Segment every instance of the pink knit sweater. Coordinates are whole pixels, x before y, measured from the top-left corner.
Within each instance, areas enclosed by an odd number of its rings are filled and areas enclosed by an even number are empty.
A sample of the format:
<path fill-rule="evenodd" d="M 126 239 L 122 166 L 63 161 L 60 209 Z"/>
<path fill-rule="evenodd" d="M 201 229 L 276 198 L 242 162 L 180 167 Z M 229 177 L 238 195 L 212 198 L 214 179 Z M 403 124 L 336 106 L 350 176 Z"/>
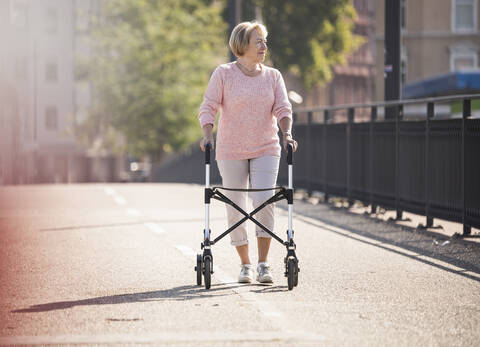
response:
<path fill-rule="evenodd" d="M 281 73 L 276 69 L 262 65 L 262 71 L 259 75 L 252 77 L 245 75 L 234 62 L 218 66 L 211 76 L 198 117 L 202 127 L 206 124 L 214 124 L 218 110 L 222 109 L 221 115 L 219 119 L 216 143 L 216 160 L 239 160 L 259 157 L 267 155 L 280 156 L 281 149 L 279 142 L 277 121 L 285 117 L 292 118 L 292 108 L 288 99 L 285 85 Z"/>

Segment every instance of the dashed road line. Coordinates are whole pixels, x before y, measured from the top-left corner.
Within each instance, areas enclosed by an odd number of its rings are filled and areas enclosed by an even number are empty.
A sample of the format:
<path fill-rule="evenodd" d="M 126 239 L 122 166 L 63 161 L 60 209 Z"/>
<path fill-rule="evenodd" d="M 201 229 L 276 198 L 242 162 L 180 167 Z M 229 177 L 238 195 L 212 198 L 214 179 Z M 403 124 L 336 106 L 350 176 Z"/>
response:
<path fill-rule="evenodd" d="M 126 212 L 127 214 L 127 215 L 131 216 L 135 216 L 136 217 L 141 216 L 141 212 L 134 208 L 128 208 Z"/>
<path fill-rule="evenodd" d="M 110 195 L 115 195 L 115 190 L 113 188 L 109 187 L 105 187 L 104 190 L 105 194 Z"/>
<path fill-rule="evenodd" d="M 123 197 L 118 195 L 114 197 L 114 201 L 119 205 L 126 205 L 127 203 L 126 199 Z"/>
<path fill-rule="evenodd" d="M 257 295 L 249 291 L 240 290 L 236 288 L 232 288 L 232 290 L 248 302 L 253 303 L 253 306 L 267 318 L 275 319 L 274 323 L 277 324 L 279 323 L 279 319 L 285 321 L 286 324 L 288 321 L 285 316 L 268 302 L 259 298 Z M 237 281 L 232 277 L 226 273 L 216 264 L 214 269 L 215 273 L 215 279 L 223 284 L 236 283 Z M 196 252 L 188 246 L 182 245 L 176 245 L 175 248 L 179 250 L 183 255 L 189 258 L 196 256 Z"/>
<path fill-rule="evenodd" d="M 121 205 L 125 205 L 127 204 L 127 200 L 122 196 L 115 191 L 116 190 L 110 187 L 105 187 L 104 190 L 105 194 L 112 196 L 116 204 Z"/>

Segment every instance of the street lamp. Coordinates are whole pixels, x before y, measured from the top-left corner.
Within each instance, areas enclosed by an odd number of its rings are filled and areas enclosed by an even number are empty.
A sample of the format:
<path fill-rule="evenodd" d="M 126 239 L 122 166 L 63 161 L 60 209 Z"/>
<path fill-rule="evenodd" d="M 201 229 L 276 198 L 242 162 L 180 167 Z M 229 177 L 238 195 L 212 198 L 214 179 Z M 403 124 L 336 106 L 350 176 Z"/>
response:
<path fill-rule="evenodd" d="M 290 90 L 288 93 L 288 98 L 293 102 L 298 105 L 302 103 L 303 101 L 303 97 L 299 94 L 294 91 L 295 90 Z"/>

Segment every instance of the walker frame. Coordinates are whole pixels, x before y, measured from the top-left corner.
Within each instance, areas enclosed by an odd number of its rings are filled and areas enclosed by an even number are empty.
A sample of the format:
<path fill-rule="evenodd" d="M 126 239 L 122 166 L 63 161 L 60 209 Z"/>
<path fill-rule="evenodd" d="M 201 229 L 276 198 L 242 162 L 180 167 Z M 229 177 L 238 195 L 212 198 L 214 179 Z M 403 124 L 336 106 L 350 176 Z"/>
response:
<path fill-rule="evenodd" d="M 210 144 L 207 144 L 205 150 L 205 220 L 204 239 L 200 246 L 204 254 L 197 254 L 197 262 L 195 269 L 197 276 L 197 285 L 202 285 L 202 277 L 204 278 L 205 288 L 209 289 L 211 285 L 211 275 L 214 273 L 213 268 L 213 256 L 211 251 L 211 247 L 231 232 L 245 221 L 250 220 L 275 239 L 286 247 L 287 253 L 284 259 L 285 267 L 284 275 L 287 277 L 288 289 L 291 290 L 298 285 L 298 274 L 300 270 L 298 266 L 298 259 L 296 255 L 296 245 L 293 238 L 294 234 L 292 226 L 293 202 L 293 179 L 292 175 L 293 167 L 293 146 L 288 143 L 287 150 L 288 178 L 288 188 L 281 186 L 272 188 L 258 189 L 237 189 L 221 187 L 210 187 Z M 257 213 L 268 205 L 284 199 L 288 202 L 288 218 L 287 241 L 283 240 L 253 217 Z M 210 205 L 211 199 L 218 200 L 230 205 L 242 214 L 244 217 L 213 240 L 211 240 L 211 232 L 209 224 L 210 214 Z M 249 213 L 245 211 L 223 194 L 219 190 L 241 191 L 250 192 L 272 190 L 278 191 L 273 196 Z"/>

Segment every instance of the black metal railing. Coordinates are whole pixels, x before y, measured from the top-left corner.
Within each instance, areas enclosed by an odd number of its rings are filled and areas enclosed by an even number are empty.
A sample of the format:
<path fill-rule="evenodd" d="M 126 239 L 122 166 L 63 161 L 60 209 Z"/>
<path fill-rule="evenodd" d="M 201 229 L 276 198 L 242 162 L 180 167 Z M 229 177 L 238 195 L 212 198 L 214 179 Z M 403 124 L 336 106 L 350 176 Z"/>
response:
<path fill-rule="evenodd" d="M 323 192 L 326 196 L 333 195 L 347 198 L 350 202 L 357 200 L 369 205 L 375 210 L 377 206 L 396 210 L 398 219 L 402 219 L 402 212 L 406 211 L 426 216 L 426 226 L 433 226 L 433 217 L 462 223 L 464 235 L 471 234 L 471 227 L 480 228 L 480 119 L 472 116 L 472 100 L 480 100 L 480 94 L 458 96 L 339 106 L 323 108 L 296 108 L 294 134 L 300 146 L 295 161 L 294 187 L 306 189 L 310 193 L 317 191 Z M 461 114 L 455 117 L 444 108 L 461 101 Z M 394 117 L 382 119 L 380 111 Z M 280 181 L 284 180 L 284 169 L 280 169 Z M 356 121 L 356 114 L 361 115 L 363 121 Z M 339 113 L 344 117 L 344 121 L 338 122 Z M 441 111 L 436 113 L 436 107 Z"/>

